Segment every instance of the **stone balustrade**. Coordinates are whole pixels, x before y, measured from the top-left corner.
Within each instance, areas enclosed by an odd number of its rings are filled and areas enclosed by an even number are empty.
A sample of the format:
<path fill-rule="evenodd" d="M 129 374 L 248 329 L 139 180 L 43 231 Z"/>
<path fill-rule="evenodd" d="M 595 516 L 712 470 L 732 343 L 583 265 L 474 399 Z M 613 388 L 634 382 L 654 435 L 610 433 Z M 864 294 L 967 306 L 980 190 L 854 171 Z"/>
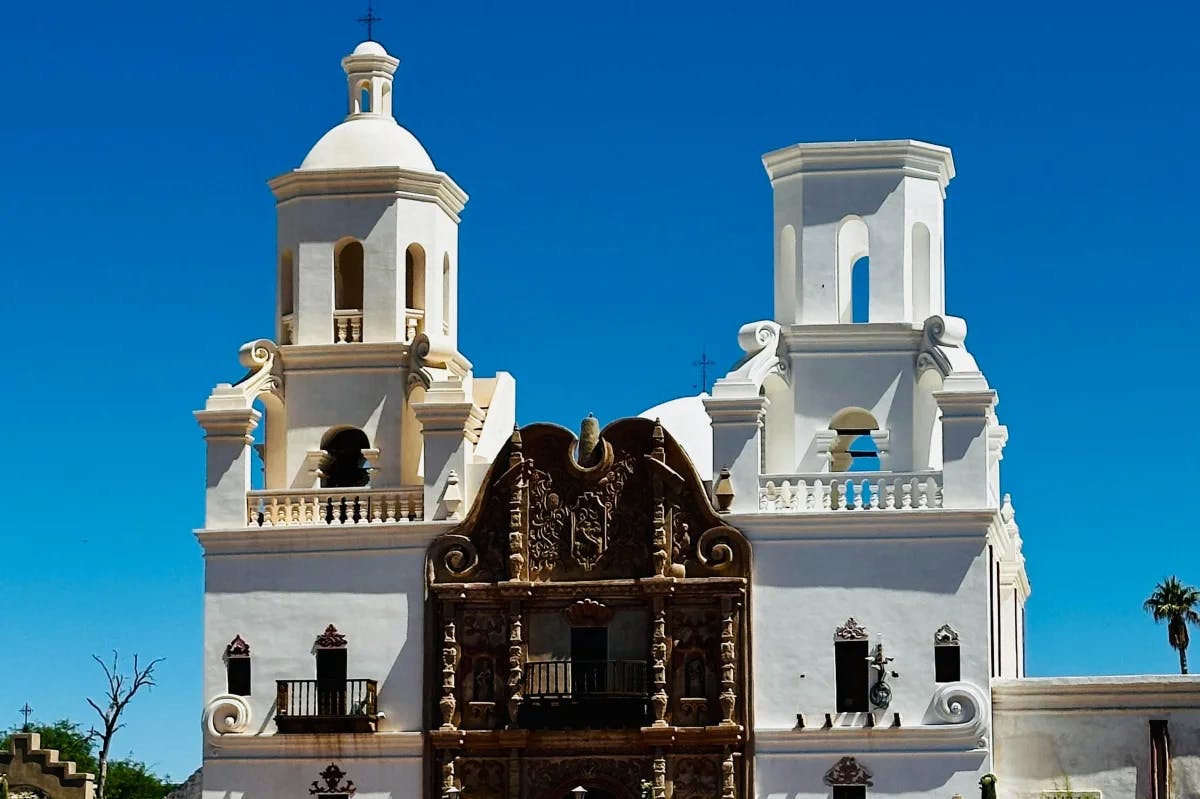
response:
<path fill-rule="evenodd" d="M 362 343 L 363 314 L 361 310 L 335 310 L 333 315 L 334 321 L 334 343 Z"/>
<path fill-rule="evenodd" d="M 760 479 L 759 510 L 765 512 L 810 512 L 856 510 L 897 510 L 941 508 L 941 472 L 859 472 L 782 475 L 763 475 Z"/>
<path fill-rule="evenodd" d="M 423 520 L 423 488 L 419 486 L 385 489 L 357 488 L 344 489 L 278 490 L 252 491 L 247 494 L 247 525 L 268 527 L 406 523 Z"/>

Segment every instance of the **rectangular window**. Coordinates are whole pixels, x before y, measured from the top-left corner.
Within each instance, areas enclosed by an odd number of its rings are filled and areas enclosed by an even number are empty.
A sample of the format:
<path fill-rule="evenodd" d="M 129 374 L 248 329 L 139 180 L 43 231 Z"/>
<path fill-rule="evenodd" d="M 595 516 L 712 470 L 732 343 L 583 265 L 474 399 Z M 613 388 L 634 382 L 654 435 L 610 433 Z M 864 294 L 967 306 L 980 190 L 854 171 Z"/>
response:
<path fill-rule="evenodd" d="M 607 680 L 608 629 L 604 627 L 572 627 L 570 640 L 572 668 L 572 695 L 579 696 L 605 693 Z"/>
<path fill-rule="evenodd" d="M 833 799 L 866 799 L 866 786 L 858 785 L 852 785 L 848 786 L 833 786 Z"/>
<path fill-rule="evenodd" d="M 960 657 L 959 646 L 953 645 L 934 646 L 935 662 L 935 681 L 939 683 L 954 682 L 961 680 Z"/>
<path fill-rule="evenodd" d="M 251 696 L 251 658 L 240 657 L 228 657 L 227 662 L 227 692 L 234 695 Z"/>
<path fill-rule="evenodd" d="M 869 686 L 868 641 L 861 641 L 840 641 L 835 643 L 836 679 L 836 712 L 869 712 L 868 692 Z"/>
<path fill-rule="evenodd" d="M 347 660 L 347 649 L 317 649 L 316 654 L 316 682 L 317 716 L 346 716 Z"/>

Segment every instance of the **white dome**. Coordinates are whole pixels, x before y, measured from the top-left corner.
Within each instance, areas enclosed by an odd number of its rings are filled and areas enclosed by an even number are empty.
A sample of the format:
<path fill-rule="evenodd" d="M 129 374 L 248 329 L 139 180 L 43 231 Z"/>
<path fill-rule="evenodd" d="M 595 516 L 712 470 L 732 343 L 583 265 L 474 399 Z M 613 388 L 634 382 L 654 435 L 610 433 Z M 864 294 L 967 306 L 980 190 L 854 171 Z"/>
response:
<path fill-rule="evenodd" d="M 327 132 L 313 147 L 300 165 L 301 170 L 337 169 L 388 166 L 420 171 L 431 172 L 436 169 L 429 155 L 417 139 L 391 117 L 362 115 L 350 118 Z M 358 46 L 361 48 L 374 42 L 368 42 Z"/>
<path fill-rule="evenodd" d="M 384 56 L 388 55 L 385 49 L 377 42 L 370 40 L 361 42 L 353 51 L 351 55 L 379 55 Z"/>
<path fill-rule="evenodd" d="M 659 419 L 665 429 L 680 445 L 688 455 L 702 480 L 709 481 L 713 475 L 713 445 L 711 421 L 702 401 L 709 394 L 703 394 L 678 398 L 656 406 L 640 414 L 642 418 Z"/>

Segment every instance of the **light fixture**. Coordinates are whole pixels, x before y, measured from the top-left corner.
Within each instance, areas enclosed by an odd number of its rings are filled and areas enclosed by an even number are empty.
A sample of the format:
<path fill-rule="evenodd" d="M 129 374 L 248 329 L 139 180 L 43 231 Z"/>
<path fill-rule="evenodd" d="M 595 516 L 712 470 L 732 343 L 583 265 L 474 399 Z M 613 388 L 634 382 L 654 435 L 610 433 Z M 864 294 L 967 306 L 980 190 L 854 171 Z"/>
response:
<path fill-rule="evenodd" d="M 574 798 L 575 799 L 585 799 L 587 792 L 587 790 L 581 785 L 574 788 L 571 792 Z"/>

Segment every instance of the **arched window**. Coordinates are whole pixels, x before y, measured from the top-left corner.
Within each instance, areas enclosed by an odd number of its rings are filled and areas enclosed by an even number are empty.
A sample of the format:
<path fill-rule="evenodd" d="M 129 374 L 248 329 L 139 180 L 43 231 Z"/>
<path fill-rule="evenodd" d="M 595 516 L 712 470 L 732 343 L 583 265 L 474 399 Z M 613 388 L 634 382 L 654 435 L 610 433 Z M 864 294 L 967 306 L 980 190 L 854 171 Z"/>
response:
<path fill-rule="evenodd" d="M 425 310 L 425 253 L 423 248 L 418 244 L 413 243 L 406 249 L 405 258 L 405 277 L 406 307 L 415 310 Z"/>
<path fill-rule="evenodd" d="M 871 434 L 879 429 L 879 424 L 870 412 L 862 408 L 851 407 L 839 411 L 830 422 L 829 428 L 837 434 L 830 451 L 832 472 L 862 471 L 879 471 L 881 467 L 878 449 Z"/>
<path fill-rule="evenodd" d="M 361 310 L 363 306 L 363 282 L 364 252 L 363 245 L 357 241 L 350 241 L 339 249 L 336 256 L 335 271 L 335 310 Z"/>
<path fill-rule="evenodd" d="M 321 485 L 326 488 L 334 488 L 366 486 L 369 482 L 370 474 L 363 451 L 371 446 L 364 432 L 356 428 L 341 428 L 328 432 L 321 442 L 321 449 L 326 453 L 320 465 Z"/>
<path fill-rule="evenodd" d="M 251 696 L 251 671 L 250 648 L 248 643 L 238 634 L 227 646 L 225 652 L 225 659 L 227 674 L 227 693 L 240 696 Z"/>
<path fill-rule="evenodd" d="M 358 98 L 358 111 L 362 113 L 367 113 L 371 111 L 371 96 L 369 84 L 365 82 L 359 85 Z"/>
<path fill-rule="evenodd" d="M 851 321 L 855 323 L 866 323 L 870 321 L 870 265 L 868 257 L 863 257 L 855 261 L 851 268 L 851 294 L 852 298 Z"/>
<path fill-rule="evenodd" d="M 837 251 L 838 322 L 844 323 L 867 321 L 869 316 L 869 231 L 865 222 L 859 217 L 851 216 L 843 219 L 838 230 L 836 243 Z"/>

